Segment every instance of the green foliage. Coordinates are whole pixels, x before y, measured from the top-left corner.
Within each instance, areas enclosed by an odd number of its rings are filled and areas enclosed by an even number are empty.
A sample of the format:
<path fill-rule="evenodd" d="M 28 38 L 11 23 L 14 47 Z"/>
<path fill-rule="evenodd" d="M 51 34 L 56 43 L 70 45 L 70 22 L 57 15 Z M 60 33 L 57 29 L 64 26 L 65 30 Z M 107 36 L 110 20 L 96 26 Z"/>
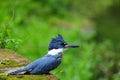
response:
<path fill-rule="evenodd" d="M 14 50 L 17 50 L 19 45 L 22 41 L 19 39 L 9 39 L 9 35 L 7 34 L 10 34 L 7 27 L 0 27 L 0 48 L 4 48 L 2 49 L 7 48 Z"/>
<path fill-rule="evenodd" d="M 51 38 L 57 36 L 57 34 L 62 34 L 65 39 L 68 43 L 71 43 L 80 45 L 80 48 L 76 49 L 71 49 L 65 52 L 64 53 L 63 61 L 62 64 L 55 70 L 51 72 L 63 80 L 110 80 L 110 79 L 114 80 L 118 80 L 120 75 L 120 69 L 119 71 L 120 64 L 120 60 L 119 53 L 120 52 L 116 51 L 116 47 L 113 41 L 109 39 L 102 37 L 103 36 L 107 34 L 105 30 L 106 26 L 110 26 L 114 27 L 114 25 L 110 25 L 113 23 L 111 22 L 115 22 L 119 21 L 117 17 L 117 19 L 113 17 L 109 18 L 109 13 L 103 13 L 109 9 L 114 10 L 110 7 L 116 4 L 117 0 L 96 0 L 92 1 L 84 0 L 73 0 L 75 1 L 69 0 L 23 0 L 25 1 L 19 0 L 10 0 L 8 1 L 4 0 L 6 1 L 1 1 L 0 6 L 0 11 L 1 9 L 0 16 L 0 24 L 7 24 L 9 23 L 6 28 L 1 28 L 0 31 L 0 43 L 0 47 L 3 48 L 7 48 L 17 50 L 17 52 L 24 56 L 25 56 L 31 60 L 34 60 L 40 57 L 41 57 L 47 53 L 48 45 Z M 104 35 L 100 36 L 99 36 L 98 32 L 100 31 Z M 12 21 L 10 21 L 13 14 L 14 11 L 14 17 Z M 105 22 L 103 21 L 107 21 L 107 25 Z M 98 26 L 100 25 L 103 26 L 103 27 Z M 116 21 L 112 21 L 115 19 Z M 118 48 L 119 50 L 119 46 L 118 44 Z"/>
<path fill-rule="evenodd" d="M 6 44 L 6 40 L 8 35 L 6 26 L 3 30 L 0 26 L 0 48 L 5 48 Z"/>

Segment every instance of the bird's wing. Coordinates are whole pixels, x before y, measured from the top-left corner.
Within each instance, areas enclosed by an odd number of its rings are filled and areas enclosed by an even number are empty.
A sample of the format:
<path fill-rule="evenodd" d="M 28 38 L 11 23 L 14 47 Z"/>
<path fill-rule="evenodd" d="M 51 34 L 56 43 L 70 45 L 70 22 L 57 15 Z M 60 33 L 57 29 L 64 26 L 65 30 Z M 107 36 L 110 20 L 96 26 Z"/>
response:
<path fill-rule="evenodd" d="M 41 60 L 42 58 L 39 59 L 31 63 L 26 66 L 25 67 L 13 72 L 7 74 L 10 75 L 15 75 L 20 73 L 23 72 L 31 71 L 33 69 L 39 64 L 36 63 L 41 62 Z"/>
<path fill-rule="evenodd" d="M 45 58 L 40 61 L 42 62 L 38 64 L 31 72 L 31 74 L 41 74 L 50 73 L 48 72 L 54 69 L 60 64 L 61 60 L 62 59 L 56 59 L 55 57 L 51 56 L 46 56 L 48 57 L 43 57 Z"/>

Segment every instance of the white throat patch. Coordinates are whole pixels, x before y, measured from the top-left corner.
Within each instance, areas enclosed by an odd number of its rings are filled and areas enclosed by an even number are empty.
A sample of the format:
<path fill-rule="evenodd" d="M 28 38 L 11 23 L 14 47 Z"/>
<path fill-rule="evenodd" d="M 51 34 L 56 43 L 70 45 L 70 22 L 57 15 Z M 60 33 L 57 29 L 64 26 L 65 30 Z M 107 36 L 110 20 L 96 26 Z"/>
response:
<path fill-rule="evenodd" d="M 60 49 L 53 49 L 48 51 L 48 54 L 51 55 L 55 55 L 59 53 L 61 53 L 65 50 L 62 48 Z"/>

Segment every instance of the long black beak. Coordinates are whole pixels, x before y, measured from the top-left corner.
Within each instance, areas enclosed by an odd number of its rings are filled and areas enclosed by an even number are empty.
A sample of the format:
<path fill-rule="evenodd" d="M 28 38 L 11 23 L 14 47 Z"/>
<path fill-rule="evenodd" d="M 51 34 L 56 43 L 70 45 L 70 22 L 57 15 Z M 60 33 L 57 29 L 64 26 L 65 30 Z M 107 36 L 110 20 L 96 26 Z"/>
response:
<path fill-rule="evenodd" d="M 64 48 L 78 48 L 79 46 L 78 45 L 68 44 L 64 46 L 66 47 Z"/>

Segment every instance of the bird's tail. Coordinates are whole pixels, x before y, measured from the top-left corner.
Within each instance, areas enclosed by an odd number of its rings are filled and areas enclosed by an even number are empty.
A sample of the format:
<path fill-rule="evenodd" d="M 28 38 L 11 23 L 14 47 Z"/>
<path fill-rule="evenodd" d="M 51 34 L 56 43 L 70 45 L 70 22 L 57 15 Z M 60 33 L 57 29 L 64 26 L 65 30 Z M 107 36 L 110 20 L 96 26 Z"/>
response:
<path fill-rule="evenodd" d="M 7 75 L 16 75 L 20 73 L 23 74 L 20 72 L 24 72 L 26 69 L 25 68 L 21 68 L 21 69 L 8 73 Z"/>

